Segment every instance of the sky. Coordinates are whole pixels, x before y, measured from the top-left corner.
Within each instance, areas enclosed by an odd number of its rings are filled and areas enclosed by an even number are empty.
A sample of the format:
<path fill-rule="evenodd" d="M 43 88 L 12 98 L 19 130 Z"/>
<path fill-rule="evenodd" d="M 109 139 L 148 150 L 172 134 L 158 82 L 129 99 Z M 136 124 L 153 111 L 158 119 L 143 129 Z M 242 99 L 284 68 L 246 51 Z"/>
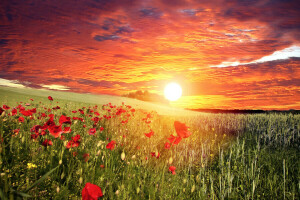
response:
<path fill-rule="evenodd" d="M 176 82 L 182 86 L 183 96 L 170 104 L 176 107 L 195 109 L 200 108 L 223 109 L 300 109 L 300 3 L 296 0 L 168 0 L 79 0 L 75 1 L 57 0 L 2 0 L 0 6 L 0 85 L 15 87 L 26 87 L 52 89 L 83 93 L 122 95 L 142 89 L 162 96 L 166 83 Z"/>

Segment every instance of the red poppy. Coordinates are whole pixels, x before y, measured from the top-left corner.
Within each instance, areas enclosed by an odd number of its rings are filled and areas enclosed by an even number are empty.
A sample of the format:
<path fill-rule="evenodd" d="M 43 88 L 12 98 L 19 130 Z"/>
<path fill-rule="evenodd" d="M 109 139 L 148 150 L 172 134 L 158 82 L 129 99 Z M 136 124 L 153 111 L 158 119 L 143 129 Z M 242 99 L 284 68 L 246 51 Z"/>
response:
<path fill-rule="evenodd" d="M 169 149 L 171 146 L 167 141 L 165 144 L 165 149 Z"/>
<path fill-rule="evenodd" d="M 37 134 L 39 134 L 39 130 L 43 127 L 39 125 L 36 125 L 34 126 L 30 129 L 32 133 L 33 132 Z"/>
<path fill-rule="evenodd" d="M 71 126 L 71 118 L 64 115 L 61 115 L 59 121 L 60 124 L 66 123 L 64 124 L 70 124 Z"/>
<path fill-rule="evenodd" d="M 33 113 L 29 110 L 25 111 L 26 110 L 24 110 L 20 111 L 21 114 L 25 116 L 31 116 L 32 114 Z"/>
<path fill-rule="evenodd" d="M 33 101 L 35 100 L 31 98 L 30 100 Z"/>
<path fill-rule="evenodd" d="M 17 109 L 13 108 L 15 109 L 12 109 L 12 116 L 13 116 L 17 114 Z"/>
<path fill-rule="evenodd" d="M 107 147 L 105 148 L 113 150 L 115 148 L 116 142 L 113 140 L 105 146 Z"/>
<path fill-rule="evenodd" d="M 177 145 L 182 139 L 182 138 L 178 136 L 178 137 L 173 136 L 175 135 L 169 135 L 171 136 L 167 139 L 169 140 L 171 144 L 173 144 Z"/>
<path fill-rule="evenodd" d="M 146 137 L 150 137 L 149 138 L 154 135 L 154 133 L 151 129 L 149 133 L 145 133 Z"/>
<path fill-rule="evenodd" d="M 17 129 L 13 130 L 14 135 L 11 135 L 14 137 L 18 135 L 20 130 L 21 129 Z"/>
<path fill-rule="evenodd" d="M 178 121 L 175 121 L 174 123 L 175 129 L 177 133 L 178 136 L 182 138 L 186 138 L 190 136 L 192 134 L 188 131 L 188 127 L 185 124 Z"/>
<path fill-rule="evenodd" d="M 37 139 L 39 135 L 37 134 L 31 134 L 31 139 Z"/>
<path fill-rule="evenodd" d="M 43 143 L 41 144 L 46 147 L 48 146 L 52 146 L 53 144 L 51 140 L 45 139 Z"/>
<path fill-rule="evenodd" d="M 19 117 L 18 120 L 20 122 L 24 122 L 24 118 L 23 117 Z"/>
<path fill-rule="evenodd" d="M 151 152 L 151 155 L 152 157 L 156 157 L 157 159 L 161 156 L 159 155 L 161 154 L 157 153 L 157 156 L 155 152 Z"/>
<path fill-rule="evenodd" d="M 67 144 L 66 148 L 68 149 L 72 147 L 78 147 L 80 143 L 79 139 L 80 141 L 80 135 L 79 134 L 74 137 L 71 137 L 71 139 Z"/>
<path fill-rule="evenodd" d="M 171 166 L 170 165 L 169 170 L 174 176 L 176 174 L 175 169 L 176 171 L 176 167 L 175 166 Z"/>
<path fill-rule="evenodd" d="M 50 96 L 48 96 L 48 99 L 51 101 L 53 101 L 53 98 Z"/>
<path fill-rule="evenodd" d="M 100 165 L 100 168 L 105 168 L 105 166 L 104 165 Z"/>
<path fill-rule="evenodd" d="M 103 127 L 100 127 L 100 132 L 101 132 L 105 129 Z"/>
<path fill-rule="evenodd" d="M 26 103 L 25 106 L 30 106 L 30 103 Z"/>
<path fill-rule="evenodd" d="M 33 113 L 36 113 L 36 108 L 34 108 L 32 109 L 28 110 Z"/>
<path fill-rule="evenodd" d="M 89 159 L 90 155 L 88 153 L 84 153 L 86 154 L 83 154 L 83 157 L 86 163 Z"/>
<path fill-rule="evenodd" d="M 72 111 L 72 113 L 77 113 L 77 111 Z"/>
<path fill-rule="evenodd" d="M 6 110 L 10 109 L 10 107 L 6 105 L 3 105 L 3 109 Z"/>
<path fill-rule="evenodd" d="M 98 198 L 103 196 L 103 195 L 102 191 L 100 187 L 94 184 L 88 182 L 85 186 L 82 191 L 82 200 L 98 200 Z"/>
<path fill-rule="evenodd" d="M 64 127 L 64 133 L 70 133 L 72 131 L 70 127 Z"/>
<path fill-rule="evenodd" d="M 63 132 L 61 125 L 57 126 L 56 125 L 48 127 L 49 133 L 56 138 L 58 138 Z"/>
<path fill-rule="evenodd" d="M 0 106 L 0 116 L 4 111 Z"/>
<path fill-rule="evenodd" d="M 96 132 L 96 128 L 93 128 L 89 129 L 88 133 L 90 134 L 88 135 L 94 135 Z"/>

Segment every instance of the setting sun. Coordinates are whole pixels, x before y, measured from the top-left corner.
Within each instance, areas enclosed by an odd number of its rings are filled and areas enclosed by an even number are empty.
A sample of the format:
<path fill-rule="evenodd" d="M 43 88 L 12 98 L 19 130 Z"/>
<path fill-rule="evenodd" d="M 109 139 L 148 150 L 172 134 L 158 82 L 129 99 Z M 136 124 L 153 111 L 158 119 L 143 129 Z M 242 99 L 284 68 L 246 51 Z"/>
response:
<path fill-rule="evenodd" d="M 175 83 L 170 83 L 165 87 L 164 92 L 165 98 L 171 101 L 175 101 L 179 99 L 180 98 L 182 94 L 182 90 L 179 84 Z"/>

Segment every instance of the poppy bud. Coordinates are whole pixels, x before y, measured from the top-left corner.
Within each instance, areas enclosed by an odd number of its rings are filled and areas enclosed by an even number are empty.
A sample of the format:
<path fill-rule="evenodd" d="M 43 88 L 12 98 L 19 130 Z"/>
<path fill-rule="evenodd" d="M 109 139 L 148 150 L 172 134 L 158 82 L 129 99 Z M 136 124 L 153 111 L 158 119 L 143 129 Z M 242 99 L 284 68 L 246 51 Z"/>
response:
<path fill-rule="evenodd" d="M 121 154 L 121 159 L 124 160 L 125 160 L 125 153 L 123 151 Z"/>
<path fill-rule="evenodd" d="M 171 156 L 169 159 L 169 164 L 172 164 L 173 160 L 173 158 Z"/>

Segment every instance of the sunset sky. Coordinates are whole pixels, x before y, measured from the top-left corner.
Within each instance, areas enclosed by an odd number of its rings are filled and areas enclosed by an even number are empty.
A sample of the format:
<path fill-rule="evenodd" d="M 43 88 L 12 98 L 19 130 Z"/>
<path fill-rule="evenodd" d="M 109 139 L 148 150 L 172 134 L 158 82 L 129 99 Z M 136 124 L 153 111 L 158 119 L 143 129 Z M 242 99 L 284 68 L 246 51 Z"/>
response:
<path fill-rule="evenodd" d="M 177 107 L 188 108 L 253 109 L 300 109 L 300 3 L 296 0 L 262 0 L 258 1 L 252 0 L 208 0 L 79 0 L 75 1 L 55 0 L 2 0 L 0 6 L 0 85 L 64 90 L 81 93 L 87 93 L 121 95 L 138 90 L 145 90 L 162 95 L 165 85 L 170 82 L 176 82 L 182 86 L 183 96 L 171 104 Z"/>

